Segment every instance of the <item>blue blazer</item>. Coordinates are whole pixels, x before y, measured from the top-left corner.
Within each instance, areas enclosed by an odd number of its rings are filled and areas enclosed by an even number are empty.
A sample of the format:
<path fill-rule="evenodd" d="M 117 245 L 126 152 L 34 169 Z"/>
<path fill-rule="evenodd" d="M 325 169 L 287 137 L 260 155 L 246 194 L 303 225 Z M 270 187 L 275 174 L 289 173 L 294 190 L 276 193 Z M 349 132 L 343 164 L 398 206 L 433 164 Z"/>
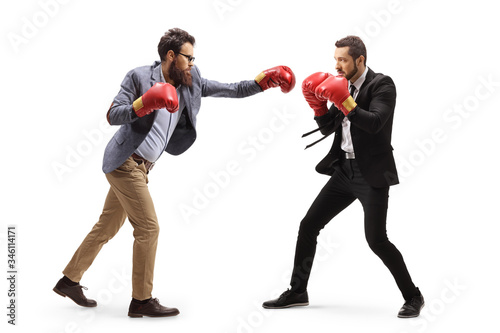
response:
<path fill-rule="evenodd" d="M 137 117 L 132 107 L 133 102 L 142 95 L 157 82 L 161 82 L 161 62 L 157 61 L 150 66 L 145 66 L 136 68 L 127 73 L 121 85 L 121 89 L 115 98 L 107 114 L 108 123 L 121 126 L 111 139 L 105 149 L 102 169 L 104 173 L 109 173 L 121 165 L 130 157 L 143 141 L 151 129 L 157 115 L 156 111 L 141 118 Z M 178 89 L 179 106 L 184 105 L 180 116 L 179 121 L 166 147 L 165 151 L 173 155 L 179 155 L 189 149 L 196 139 L 196 119 L 201 103 L 201 97 L 218 97 L 241 98 L 253 95 L 262 91 L 259 85 L 253 80 L 244 81 L 228 84 L 202 78 L 198 67 L 194 66 L 191 71 L 192 77 L 192 87 L 182 86 Z"/>

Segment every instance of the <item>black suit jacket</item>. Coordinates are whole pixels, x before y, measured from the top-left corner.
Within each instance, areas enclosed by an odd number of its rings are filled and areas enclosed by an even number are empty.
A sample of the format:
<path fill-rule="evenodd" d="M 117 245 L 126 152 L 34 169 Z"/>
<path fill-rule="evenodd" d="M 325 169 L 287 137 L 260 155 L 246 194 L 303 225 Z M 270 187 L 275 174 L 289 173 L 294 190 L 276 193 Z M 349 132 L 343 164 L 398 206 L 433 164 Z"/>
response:
<path fill-rule="evenodd" d="M 347 116 L 351 123 L 350 130 L 357 162 L 363 176 L 371 187 L 384 187 L 394 185 L 399 183 L 391 142 L 393 118 L 396 100 L 396 90 L 393 80 L 388 76 L 379 73 L 375 73 L 369 68 L 365 80 L 361 87 L 356 98 L 357 105 Z M 323 174 L 332 175 L 334 171 L 334 167 L 341 157 L 342 152 L 340 147 L 342 138 L 342 121 L 345 115 L 333 105 L 325 116 L 314 117 L 325 136 L 335 133 L 334 141 L 331 149 L 327 156 L 315 167 L 318 172 Z"/>

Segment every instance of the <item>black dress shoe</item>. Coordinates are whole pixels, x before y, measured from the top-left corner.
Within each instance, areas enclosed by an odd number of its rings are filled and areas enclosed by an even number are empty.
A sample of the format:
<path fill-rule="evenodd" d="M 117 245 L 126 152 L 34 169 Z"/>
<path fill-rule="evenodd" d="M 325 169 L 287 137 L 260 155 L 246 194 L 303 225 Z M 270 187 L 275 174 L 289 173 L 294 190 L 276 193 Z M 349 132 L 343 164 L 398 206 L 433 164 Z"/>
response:
<path fill-rule="evenodd" d="M 302 293 L 297 293 L 288 289 L 280 295 L 279 298 L 272 300 L 264 302 L 262 306 L 268 309 L 274 309 L 287 308 L 297 306 L 305 306 L 309 305 L 307 290 Z"/>
<path fill-rule="evenodd" d="M 170 308 L 160 305 L 158 298 L 151 298 L 147 303 L 143 304 L 138 303 L 133 300 L 131 302 L 129 308 L 128 316 L 137 318 L 145 316 L 152 317 L 162 317 L 175 316 L 180 313 L 178 309 L 174 308 Z"/>
<path fill-rule="evenodd" d="M 74 301 L 77 304 L 84 307 L 97 307 L 97 302 L 91 299 L 87 299 L 83 293 L 82 289 L 88 290 L 87 288 L 79 284 L 72 286 L 69 285 L 61 278 L 53 289 L 53 291 L 62 296 L 67 297 Z"/>
<path fill-rule="evenodd" d="M 425 303 L 423 295 L 420 292 L 418 288 L 417 289 L 417 295 L 416 295 L 410 300 L 406 301 L 402 308 L 400 310 L 398 314 L 399 319 L 400 318 L 411 318 L 418 317 L 422 308 L 423 308 Z"/>

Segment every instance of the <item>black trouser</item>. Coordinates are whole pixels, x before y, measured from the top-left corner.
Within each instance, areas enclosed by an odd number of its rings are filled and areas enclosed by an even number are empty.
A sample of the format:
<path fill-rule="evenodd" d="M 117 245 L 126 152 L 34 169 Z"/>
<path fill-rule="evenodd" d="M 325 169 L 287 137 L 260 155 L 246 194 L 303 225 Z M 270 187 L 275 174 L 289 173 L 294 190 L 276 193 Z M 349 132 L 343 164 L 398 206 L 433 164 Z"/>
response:
<path fill-rule="evenodd" d="M 372 188 L 364 179 L 355 160 L 342 160 L 333 175 L 316 198 L 300 225 L 296 248 L 291 284 L 292 290 L 302 292 L 306 290 L 316 250 L 317 240 L 320 231 L 330 220 L 347 207 L 356 199 L 360 201 L 364 210 L 364 222 L 365 236 L 370 248 L 383 262 L 387 266 L 394 278 L 403 296 L 407 300 L 411 299 L 416 293 L 416 288 L 412 281 L 400 252 L 388 239 L 386 229 L 386 222 L 389 187 L 381 188 Z"/>

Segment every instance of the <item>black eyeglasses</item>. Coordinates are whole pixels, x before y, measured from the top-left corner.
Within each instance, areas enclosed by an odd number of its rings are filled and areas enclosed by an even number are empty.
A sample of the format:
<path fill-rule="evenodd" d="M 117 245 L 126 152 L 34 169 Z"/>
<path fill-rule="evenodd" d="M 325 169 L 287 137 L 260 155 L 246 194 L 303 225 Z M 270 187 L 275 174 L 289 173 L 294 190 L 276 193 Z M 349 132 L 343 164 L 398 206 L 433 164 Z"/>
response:
<path fill-rule="evenodd" d="M 190 63 L 195 61 L 195 57 L 191 56 L 178 52 L 178 54 L 185 56 Z"/>

